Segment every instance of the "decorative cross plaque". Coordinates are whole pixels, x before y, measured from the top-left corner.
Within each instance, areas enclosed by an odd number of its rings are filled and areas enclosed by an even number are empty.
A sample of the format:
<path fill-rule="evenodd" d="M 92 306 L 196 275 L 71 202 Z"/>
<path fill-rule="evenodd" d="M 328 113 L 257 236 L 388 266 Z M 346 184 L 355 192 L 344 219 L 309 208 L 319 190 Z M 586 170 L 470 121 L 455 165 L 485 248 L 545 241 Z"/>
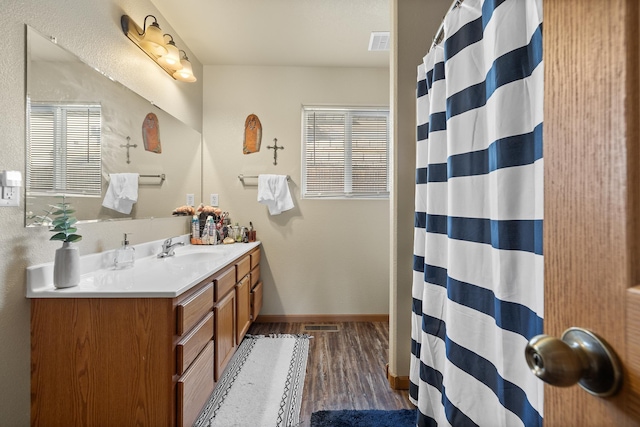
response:
<path fill-rule="evenodd" d="M 130 138 L 131 137 L 127 136 L 127 144 L 125 145 L 121 144 L 120 147 L 128 149 L 127 150 L 127 159 L 126 163 L 128 164 L 131 163 L 130 160 L 130 148 L 137 148 L 137 144 L 130 144 Z"/>
<path fill-rule="evenodd" d="M 277 153 L 278 149 L 282 150 L 285 148 L 282 146 L 278 146 L 277 143 L 277 138 L 274 138 L 274 146 L 267 146 L 268 149 L 274 149 L 274 160 L 273 164 L 276 165 L 277 165 Z"/>

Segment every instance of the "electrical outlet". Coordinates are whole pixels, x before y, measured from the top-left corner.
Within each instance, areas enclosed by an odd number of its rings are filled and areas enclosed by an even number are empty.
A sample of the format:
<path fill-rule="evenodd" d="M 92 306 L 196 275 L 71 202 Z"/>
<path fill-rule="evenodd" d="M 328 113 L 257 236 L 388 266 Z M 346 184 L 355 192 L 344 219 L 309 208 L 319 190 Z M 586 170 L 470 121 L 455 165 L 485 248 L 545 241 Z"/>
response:
<path fill-rule="evenodd" d="M 186 205 L 189 206 L 195 206 L 195 199 L 194 194 L 187 194 L 186 197 Z"/>
<path fill-rule="evenodd" d="M 19 206 L 19 193 L 20 187 L 10 187 L 2 186 L 0 193 L 0 206 L 4 207 L 13 206 Z"/>
<path fill-rule="evenodd" d="M 17 189 L 20 187 L 2 187 L 2 199 L 9 200 L 13 200 L 17 199 Z"/>
<path fill-rule="evenodd" d="M 210 196 L 210 206 L 214 207 L 218 207 L 219 205 L 219 195 L 214 193 L 211 193 Z"/>

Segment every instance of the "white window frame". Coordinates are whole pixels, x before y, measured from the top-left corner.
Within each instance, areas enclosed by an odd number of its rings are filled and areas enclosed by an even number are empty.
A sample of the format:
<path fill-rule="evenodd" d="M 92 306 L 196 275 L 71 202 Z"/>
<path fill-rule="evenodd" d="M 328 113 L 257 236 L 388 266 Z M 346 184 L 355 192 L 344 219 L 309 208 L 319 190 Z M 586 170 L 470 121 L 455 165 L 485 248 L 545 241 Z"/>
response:
<path fill-rule="evenodd" d="M 27 127 L 28 134 L 26 176 L 26 189 L 28 195 L 42 195 L 46 196 L 63 194 L 88 197 L 102 197 L 101 126 L 101 104 L 43 102 L 28 102 Z M 91 115 L 91 121 L 87 123 L 87 163 L 81 166 L 77 163 L 79 150 L 68 150 L 69 137 L 67 127 L 68 123 L 67 112 L 79 112 L 87 110 L 88 117 Z M 32 161 L 34 154 L 45 160 L 48 156 L 53 170 L 46 174 L 52 176 L 51 185 L 46 187 L 32 188 L 33 170 Z M 52 116 L 51 129 L 47 130 L 43 128 L 38 132 L 32 128 L 33 124 L 32 112 L 38 110 L 44 113 L 49 112 Z M 74 163 L 75 169 L 84 168 L 85 175 L 74 176 L 72 185 L 67 172 L 70 161 Z M 51 145 L 50 149 L 45 148 L 45 142 L 50 138 Z M 38 138 L 38 148 L 34 148 L 36 144 L 31 142 Z M 43 182 L 46 178 L 42 176 L 37 180 Z M 39 153 L 33 152 L 40 149 Z"/>
<path fill-rule="evenodd" d="M 388 199 L 390 191 L 390 115 L 388 107 L 357 107 L 309 106 L 302 106 L 301 114 L 301 135 L 302 147 L 301 152 L 302 198 L 307 199 Z M 308 190 L 307 157 L 307 131 L 306 118 L 311 112 L 345 114 L 344 169 L 344 187 L 342 191 L 313 192 Z M 356 192 L 352 191 L 352 173 L 353 167 L 352 160 L 352 134 L 351 127 L 352 121 L 348 120 L 354 115 L 367 116 L 384 116 L 386 120 L 386 191 Z"/>

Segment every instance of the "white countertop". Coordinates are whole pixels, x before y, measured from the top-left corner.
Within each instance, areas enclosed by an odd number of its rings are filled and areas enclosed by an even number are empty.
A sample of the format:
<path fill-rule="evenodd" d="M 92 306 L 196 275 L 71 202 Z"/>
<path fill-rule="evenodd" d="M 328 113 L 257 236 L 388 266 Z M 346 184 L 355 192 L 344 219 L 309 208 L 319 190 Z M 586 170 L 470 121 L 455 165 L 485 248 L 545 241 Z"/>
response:
<path fill-rule="evenodd" d="M 192 245 L 178 246 L 173 257 L 157 258 L 163 240 L 133 246 L 136 250 L 136 259 L 134 267 L 117 271 L 113 266 L 115 250 L 81 257 L 81 280 L 79 285 L 71 288 L 57 289 L 53 286 L 53 263 L 41 264 L 27 268 L 27 298 L 157 298 L 178 296 L 238 258 L 260 245 L 260 241 L 249 243 L 236 243 L 225 245 Z M 174 242 L 188 242 L 189 236 L 185 235 L 173 239 Z"/>

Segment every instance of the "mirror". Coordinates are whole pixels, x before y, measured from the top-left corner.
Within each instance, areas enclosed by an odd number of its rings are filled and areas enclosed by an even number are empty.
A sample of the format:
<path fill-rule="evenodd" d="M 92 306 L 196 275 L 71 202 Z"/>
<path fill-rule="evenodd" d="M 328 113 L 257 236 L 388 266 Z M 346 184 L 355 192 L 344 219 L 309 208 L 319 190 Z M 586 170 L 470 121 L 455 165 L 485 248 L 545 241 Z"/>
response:
<path fill-rule="evenodd" d="M 60 203 L 59 196 L 63 194 L 76 211 L 74 215 L 80 222 L 107 220 L 170 217 L 175 208 L 185 205 L 186 194 L 194 194 L 196 200 L 202 200 L 201 134 L 119 83 L 84 63 L 73 54 L 60 47 L 53 39 L 44 36 L 27 26 L 27 64 L 27 133 L 26 137 L 27 169 L 25 175 L 25 226 L 49 225 L 42 219 L 50 205 Z M 104 207 L 103 202 L 110 183 L 110 174 L 139 173 L 137 201 L 128 213 Z"/>

